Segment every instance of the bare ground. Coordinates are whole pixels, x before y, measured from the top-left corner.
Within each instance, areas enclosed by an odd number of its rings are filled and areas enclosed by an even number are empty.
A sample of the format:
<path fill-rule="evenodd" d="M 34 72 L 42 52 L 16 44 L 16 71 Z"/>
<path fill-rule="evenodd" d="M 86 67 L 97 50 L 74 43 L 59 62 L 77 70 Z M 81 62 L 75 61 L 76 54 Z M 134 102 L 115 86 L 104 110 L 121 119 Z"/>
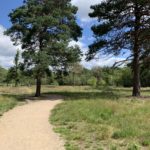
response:
<path fill-rule="evenodd" d="M 0 118 L 0 150 L 64 150 L 64 143 L 57 134 L 53 132 L 53 127 L 49 123 L 48 119 L 49 119 L 50 112 L 54 107 L 56 105 L 62 101 L 60 100 L 55 97 L 54 96 L 54 101 L 53 99 L 40 101 L 40 100 L 34 102 L 29 101 L 28 104 L 20 106 L 17 107 L 4 114 L 4 116 Z"/>

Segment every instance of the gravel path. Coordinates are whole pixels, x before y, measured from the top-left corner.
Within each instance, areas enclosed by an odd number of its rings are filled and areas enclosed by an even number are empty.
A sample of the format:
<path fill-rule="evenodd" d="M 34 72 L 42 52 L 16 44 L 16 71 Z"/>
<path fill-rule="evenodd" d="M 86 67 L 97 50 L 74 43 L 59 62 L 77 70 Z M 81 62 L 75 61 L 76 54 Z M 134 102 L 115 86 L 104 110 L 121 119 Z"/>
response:
<path fill-rule="evenodd" d="M 49 123 L 48 119 L 49 119 L 50 112 L 54 107 L 56 105 L 62 101 L 60 100 L 45 100 L 41 101 L 29 102 L 28 104 L 20 106 L 17 107 L 4 114 L 0 119 L 0 150 L 64 150 L 64 144 L 63 142 L 57 134 L 53 132 L 53 127 Z"/>

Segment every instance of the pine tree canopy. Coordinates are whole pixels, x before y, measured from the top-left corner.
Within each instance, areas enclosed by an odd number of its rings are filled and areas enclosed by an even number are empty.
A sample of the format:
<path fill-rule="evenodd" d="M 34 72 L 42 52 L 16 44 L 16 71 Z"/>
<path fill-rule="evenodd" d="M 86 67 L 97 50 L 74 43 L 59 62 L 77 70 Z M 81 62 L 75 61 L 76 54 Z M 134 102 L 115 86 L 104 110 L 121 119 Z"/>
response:
<path fill-rule="evenodd" d="M 46 68 L 52 63 L 52 59 L 56 54 L 61 55 L 61 53 L 65 53 L 64 51 L 68 48 L 66 44 L 63 50 L 61 52 L 59 49 L 63 44 L 63 42 L 67 43 L 71 40 L 77 40 L 81 35 L 81 28 L 77 24 L 75 15 L 77 11 L 77 8 L 71 5 L 70 0 L 65 0 L 61 1 L 55 0 L 25 0 L 24 5 L 14 10 L 9 14 L 12 24 L 11 28 L 7 30 L 6 34 L 10 35 L 15 44 L 21 44 L 23 50 L 24 48 L 23 56 L 26 66 L 35 66 L 36 70 L 40 70 L 42 74 L 44 68 Z"/>
<path fill-rule="evenodd" d="M 82 34 L 81 29 L 76 22 L 76 16 L 77 8 L 71 4 L 71 0 L 65 0 L 61 1 L 59 0 L 24 0 L 24 4 L 20 7 L 12 11 L 9 15 L 12 25 L 5 33 L 10 36 L 15 45 L 21 44 L 23 50 L 22 56 L 24 60 L 24 69 L 31 69 L 34 73 L 35 78 L 38 79 L 39 85 L 41 85 L 41 78 L 44 74 L 48 68 L 52 67 L 55 62 L 56 66 L 62 59 L 62 55 L 64 58 L 65 64 L 70 61 L 72 61 L 70 58 L 72 51 L 78 51 L 80 56 L 79 48 L 75 47 L 71 48 L 68 45 L 71 40 L 77 40 Z M 78 61 L 80 59 L 75 57 L 73 61 Z"/>
<path fill-rule="evenodd" d="M 128 60 L 132 61 L 133 76 L 133 96 L 140 96 L 140 64 L 150 53 L 149 49 L 150 33 L 150 1 L 148 0 L 103 0 L 100 4 L 92 6 L 91 5 L 91 9 L 93 9 L 93 12 L 88 15 L 93 18 L 97 18 L 99 23 L 95 25 L 91 28 L 94 34 L 95 39 L 94 43 L 89 46 L 89 50 L 87 56 L 87 60 L 91 60 L 92 59 L 98 54 L 103 55 L 103 54 L 107 55 L 111 54 L 116 55 L 125 54 L 129 55 L 123 62 L 128 61 Z"/>
<path fill-rule="evenodd" d="M 104 54 L 110 54 L 119 55 L 122 51 L 122 50 L 130 52 L 131 56 L 134 52 L 133 53 L 134 42 L 137 40 L 134 38 L 138 38 L 138 45 L 140 52 L 141 55 L 144 54 L 147 49 L 145 49 L 146 43 L 150 44 L 149 43 L 150 37 L 150 1 L 148 0 L 106 0 L 101 2 L 101 3 L 97 5 L 91 6 L 91 9 L 94 11 L 88 15 L 93 18 L 97 18 L 99 23 L 93 26 L 92 29 L 95 39 L 94 43 L 89 46 L 89 51 L 87 57 L 88 59 L 92 59 L 97 53 Z"/>

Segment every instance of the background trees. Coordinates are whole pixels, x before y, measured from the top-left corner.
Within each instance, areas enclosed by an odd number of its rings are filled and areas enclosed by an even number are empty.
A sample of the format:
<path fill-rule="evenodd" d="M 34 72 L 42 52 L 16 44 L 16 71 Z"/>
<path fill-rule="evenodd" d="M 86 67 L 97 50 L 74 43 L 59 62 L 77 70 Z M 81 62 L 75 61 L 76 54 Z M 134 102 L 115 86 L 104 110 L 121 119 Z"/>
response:
<path fill-rule="evenodd" d="M 85 68 L 81 65 L 77 64 L 74 66 L 80 66 L 81 70 L 76 73 L 72 72 L 72 70 L 70 70 L 66 72 L 61 72 L 53 70 L 45 74 L 46 75 L 42 77 L 42 84 L 45 85 L 53 85 L 51 86 L 66 85 L 85 86 L 89 85 L 95 88 L 100 87 L 106 86 L 123 87 L 132 87 L 133 83 L 132 76 L 132 69 L 129 67 L 118 68 L 102 67 L 94 67 L 90 69 Z M 4 85 L 5 83 L 10 84 L 15 86 L 15 76 L 14 69 L 11 69 L 7 70 L 3 68 L 0 68 L 0 72 L 1 76 L 0 81 L 0 85 Z M 23 72 L 20 66 L 19 68 L 19 84 L 17 85 L 24 86 L 28 86 L 35 85 L 33 73 L 29 71 L 30 72 Z M 142 65 L 140 75 L 141 73 L 141 86 L 144 87 L 149 87 L 150 85 L 149 78 L 150 80 L 150 75 L 149 71 L 150 69 L 147 69 L 147 66 L 143 66 Z M 95 74 L 95 68 L 96 70 L 96 75 L 97 73 L 97 69 L 100 70 L 100 78 L 97 78 Z"/>
<path fill-rule="evenodd" d="M 57 65 L 60 60 L 63 66 L 62 57 L 63 55 L 63 61 L 69 61 L 68 54 L 73 51 L 78 49 L 70 49 L 68 46 L 69 41 L 72 39 L 77 40 L 80 35 L 81 37 L 81 28 L 77 24 L 75 15 L 77 11 L 77 8 L 71 5 L 70 0 L 59 1 L 53 0 L 47 0 L 43 1 L 39 0 L 25 0 L 23 6 L 20 7 L 14 10 L 9 14 L 12 24 L 12 26 L 7 30 L 6 35 L 10 35 L 15 44 L 21 44 L 24 51 L 22 55 L 24 62 L 24 69 L 28 70 L 32 69 L 34 76 L 36 80 L 36 92 L 35 96 L 40 96 L 41 90 L 41 80 L 43 76 L 49 68 L 50 66 L 53 67 L 53 64 Z"/>
<path fill-rule="evenodd" d="M 148 42 L 150 39 L 150 31 L 149 33 L 150 27 L 150 19 L 149 21 L 150 13 L 150 4 L 149 0 L 126 0 L 128 1 L 122 0 L 105 0 L 107 1 L 103 1 L 99 4 L 91 7 L 93 10 L 92 14 L 91 12 L 89 17 L 98 18 L 98 20 L 99 24 L 92 26 L 92 30 L 96 38 L 94 43 L 88 47 L 90 48 L 90 49 L 88 53 L 87 58 L 89 60 L 93 58 L 98 52 L 101 54 L 110 54 L 117 55 L 121 54 L 126 53 L 129 55 L 128 59 L 132 60 L 133 64 L 132 66 L 133 74 L 133 96 L 140 96 L 140 60 L 146 57 L 147 53 L 149 53 Z"/>
<path fill-rule="evenodd" d="M 19 86 L 18 85 L 21 79 L 20 76 L 21 78 L 20 73 L 20 69 L 19 62 L 20 64 L 19 60 L 20 54 L 19 55 L 19 50 L 18 50 L 15 56 L 14 61 L 14 66 L 9 68 L 5 81 L 5 83 L 6 81 L 8 85 L 11 81 L 14 81 L 15 82 L 15 86 Z"/>
<path fill-rule="evenodd" d="M 7 74 L 7 70 L 4 68 L 0 66 L 0 84 L 3 84 L 5 82 Z"/>
<path fill-rule="evenodd" d="M 128 55 L 126 61 L 130 60 L 130 64 L 129 67 L 120 68 L 100 67 L 94 67 L 90 69 L 85 68 L 79 63 L 82 55 L 80 48 L 77 46 L 69 46 L 69 42 L 72 40 L 77 40 L 81 35 L 81 29 L 76 22 L 76 16 L 77 8 L 71 5 L 70 0 L 59 1 L 57 0 L 25 0 L 22 6 L 12 11 L 9 16 L 13 25 L 5 33 L 10 36 L 15 45 L 21 44 L 23 51 L 22 56 L 24 60 L 22 64 L 17 63 L 19 55 L 17 52 L 15 59 L 15 66 L 9 69 L 6 80 L 8 83 L 12 81 L 17 86 L 18 82 L 23 85 L 29 85 L 34 84 L 34 78 L 36 81 L 36 96 L 40 96 L 42 80 L 43 80 L 43 84 L 76 85 L 92 85 L 95 87 L 107 85 L 110 86 L 129 86 L 133 85 L 133 96 L 140 96 L 140 85 L 145 86 L 149 86 L 149 67 L 150 47 L 149 42 L 150 18 L 149 20 L 150 12 L 149 7 L 150 4 L 148 0 L 132 0 L 128 1 L 118 0 L 110 0 L 102 1 L 102 3 L 91 7 L 93 11 L 89 16 L 98 18 L 98 23 L 92 27 L 95 37 L 94 43 L 89 46 L 89 51 L 87 55 L 88 60 L 93 59 L 96 54 L 106 54 L 121 55 L 126 54 Z"/>

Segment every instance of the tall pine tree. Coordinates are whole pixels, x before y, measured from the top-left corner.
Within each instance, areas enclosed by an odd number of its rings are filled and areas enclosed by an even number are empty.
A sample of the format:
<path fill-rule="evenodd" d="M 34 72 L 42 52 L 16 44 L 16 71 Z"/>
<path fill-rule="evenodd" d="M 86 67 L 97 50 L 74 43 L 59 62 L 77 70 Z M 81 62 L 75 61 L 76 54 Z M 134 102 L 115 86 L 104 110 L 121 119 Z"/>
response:
<path fill-rule="evenodd" d="M 70 0 L 62 0 L 64 1 L 56 0 L 25 0 L 22 6 L 12 11 L 9 15 L 12 25 L 7 31 L 6 34 L 11 36 L 12 41 L 14 41 L 14 44 L 21 44 L 24 51 L 22 55 L 24 62 L 24 69 L 32 69 L 34 73 L 34 76 L 36 80 L 36 92 L 35 96 L 40 96 L 41 92 L 41 79 L 46 70 L 55 63 L 59 62 L 62 55 L 66 58 L 65 61 L 69 61 L 68 54 L 70 50 L 68 46 L 69 41 L 73 39 L 76 40 L 81 36 L 81 28 L 77 24 L 75 15 L 77 11 L 76 7 L 72 6 Z M 79 51 L 75 47 L 72 51 Z"/>
<path fill-rule="evenodd" d="M 93 44 L 92 43 L 89 47 L 89 51 L 87 57 L 88 60 L 93 58 L 97 53 L 104 54 L 111 54 L 118 55 L 124 53 L 130 54 L 129 58 L 133 61 L 133 67 L 132 65 L 133 73 L 133 96 L 140 96 L 140 60 L 148 54 L 149 52 L 147 48 L 149 44 L 150 38 L 150 1 L 148 0 L 103 0 L 101 3 L 91 7 L 92 10 L 93 8 L 93 12 L 88 15 L 93 18 L 97 18 L 99 23 L 93 26 L 92 29 L 94 33 L 96 39 Z"/>

